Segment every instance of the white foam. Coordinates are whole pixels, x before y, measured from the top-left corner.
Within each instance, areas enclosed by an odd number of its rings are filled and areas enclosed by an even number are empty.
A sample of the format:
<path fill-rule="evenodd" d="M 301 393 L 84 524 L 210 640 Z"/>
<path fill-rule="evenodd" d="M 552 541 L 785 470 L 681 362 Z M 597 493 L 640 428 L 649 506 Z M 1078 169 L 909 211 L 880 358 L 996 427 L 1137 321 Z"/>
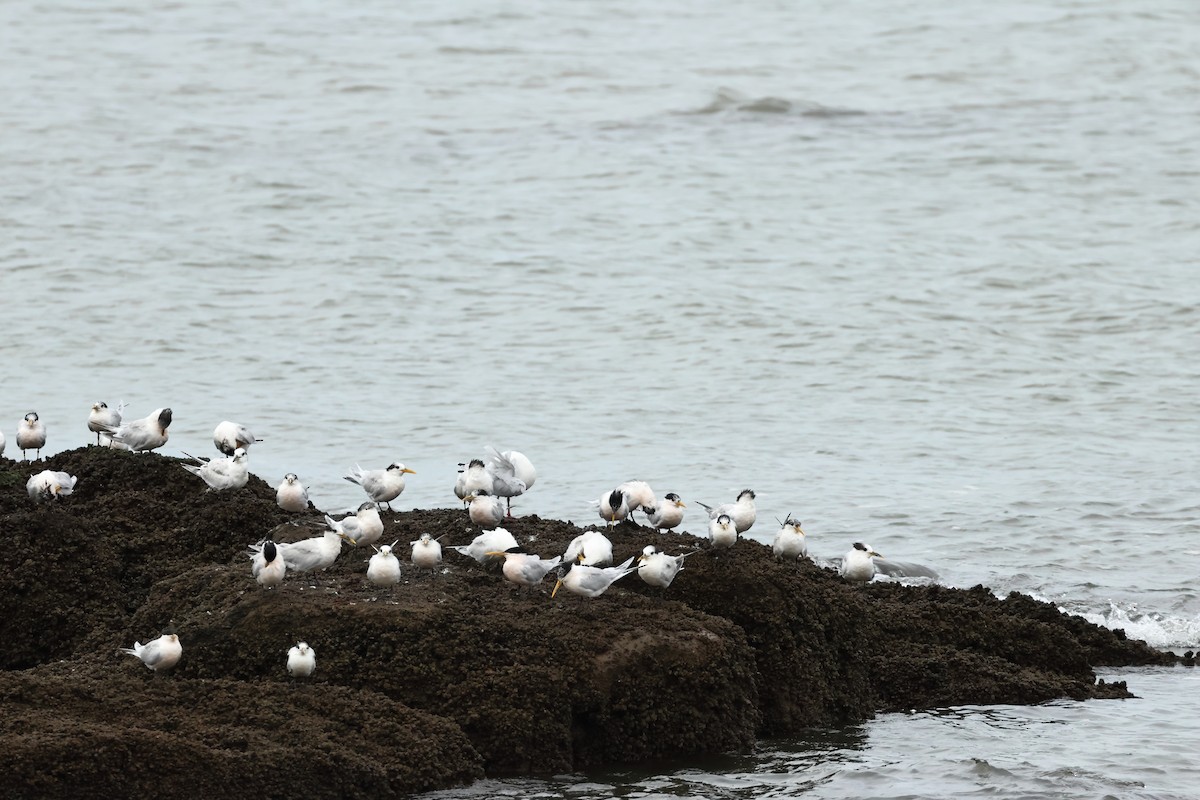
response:
<path fill-rule="evenodd" d="M 1111 629 L 1123 629 L 1129 638 L 1139 639 L 1158 649 L 1194 648 L 1200 645 L 1200 616 L 1188 617 L 1165 615 L 1158 612 L 1143 612 L 1134 604 L 1119 604 L 1110 600 L 1108 610 L 1100 613 L 1086 612 L 1078 614 L 1090 622 Z"/>

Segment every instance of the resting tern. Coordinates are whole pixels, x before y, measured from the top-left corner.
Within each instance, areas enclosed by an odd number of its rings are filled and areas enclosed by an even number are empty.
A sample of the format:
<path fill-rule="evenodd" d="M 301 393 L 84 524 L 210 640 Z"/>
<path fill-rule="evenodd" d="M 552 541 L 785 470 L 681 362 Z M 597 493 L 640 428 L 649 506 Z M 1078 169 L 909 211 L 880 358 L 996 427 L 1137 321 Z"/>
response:
<path fill-rule="evenodd" d="M 714 508 L 702 503 L 698 503 L 709 512 L 710 519 L 714 519 L 723 514 L 729 515 L 734 522 L 738 533 L 743 533 L 754 524 L 756 517 L 755 499 L 756 495 L 754 491 L 747 489 L 739 493 L 736 503 L 723 504 Z"/>
<path fill-rule="evenodd" d="M 461 554 L 468 556 L 481 563 L 485 563 L 496 558 L 488 555 L 489 552 L 498 551 L 502 552 L 519 546 L 512 534 L 504 528 L 497 528 L 494 530 L 486 531 L 475 537 L 469 545 L 450 546 L 452 549 Z"/>
<path fill-rule="evenodd" d="M 18 428 L 16 436 L 16 446 L 22 450 L 22 458 L 26 459 L 26 451 L 34 448 L 40 461 L 40 451 L 46 444 L 46 428 L 39 418 L 36 412 L 31 411 L 25 415 Z"/>
<path fill-rule="evenodd" d="M 773 542 L 773 552 L 776 557 L 788 560 L 793 560 L 804 557 L 807 553 L 806 535 L 801 527 L 801 523 L 790 515 L 783 523 Z"/>
<path fill-rule="evenodd" d="M 399 583 L 401 576 L 400 562 L 392 552 L 396 542 L 391 545 L 382 545 L 370 559 L 368 564 L 367 577 L 370 582 L 377 586 L 393 586 Z"/>
<path fill-rule="evenodd" d="M 306 643 L 301 641 L 289 650 L 286 665 L 289 676 L 295 678 L 310 677 L 315 670 L 316 659 L 314 650 Z"/>
<path fill-rule="evenodd" d="M 250 553 L 252 565 L 252 573 L 257 582 L 265 588 L 277 586 L 283 581 L 286 573 L 286 564 L 281 553 L 273 541 L 269 539 L 262 543 L 262 547 L 259 551 Z"/>
<path fill-rule="evenodd" d="M 309 504 L 307 489 L 301 484 L 296 473 L 288 473 L 277 488 L 276 498 L 277 504 L 281 509 L 292 512 L 300 512 L 307 511 Z"/>
<path fill-rule="evenodd" d="M 340 534 L 333 530 L 327 530 L 320 536 L 312 537 L 291 543 L 285 542 L 274 543 L 286 564 L 287 569 L 298 572 L 306 572 L 316 570 L 324 570 L 333 564 L 340 552 L 344 540 Z M 265 549 L 265 541 L 252 546 L 249 551 L 250 555 L 261 552 Z"/>
<path fill-rule="evenodd" d="M 505 514 L 504 506 L 500 499 L 491 495 L 485 490 L 479 490 L 468 498 L 470 503 L 469 514 L 472 523 L 477 525 L 486 530 L 495 529 L 504 520 Z"/>
<path fill-rule="evenodd" d="M 379 513 L 378 507 L 373 501 L 368 501 L 361 504 L 354 515 L 347 516 L 340 520 L 335 520 L 328 515 L 324 516 L 325 521 L 329 527 L 355 546 L 364 545 L 371 545 L 379 539 L 385 529 Z"/>
<path fill-rule="evenodd" d="M 197 462 L 199 466 L 185 464 L 181 466 L 189 472 L 202 478 L 210 490 L 215 491 L 230 489 L 239 489 L 247 485 L 249 475 L 246 463 L 247 455 L 244 449 L 238 448 L 231 457 L 209 459 L 193 456 L 185 452 L 184 454 Z"/>
<path fill-rule="evenodd" d="M 589 566 L 602 566 L 611 565 L 613 556 L 611 541 L 600 531 L 586 531 L 573 539 L 569 544 L 562 559 L 564 563 L 579 563 Z"/>
<path fill-rule="evenodd" d="M 136 656 L 152 671 L 159 672 L 172 668 L 180 660 L 182 649 L 178 635 L 172 633 L 163 635 L 156 639 L 144 645 L 137 641 L 132 648 L 121 648 L 119 652 Z"/>
<path fill-rule="evenodd" d="M 847 580 L 857 582 L 866 582 L 871 580 L 877 571 L 873 558 L 883 556 L 873 550 L 870 545 L 859 542 L 856 542 L 843 558 L 838 573 Z"/>
<path fill-rule="evenodd" d="M 592 598 L 600 596 L 616 581 L 638 568 L 632 566 L 633 556 L 618 566 L 601 568 L 571 563 L 567 563 L 559 568 L 557 582 L 551 596 L 554 597 L 560 587 L 564 586 L 573 593 Z"/>
<path fill-rule="evenodd" d="M 67 473 L 49 470 L 44 470 L 28 478 L 26 487 L 30 498 L 37 502 L 56 499 L 71 494 L 77 482 L 77 478 Z"/>
<path fill-rule="evenodd" d="M 172 420 L 172 412 L 170 408 L 156 409 L 144 418 L 126 422 L 115 428 L 108 427 L 104 429 L 117 444 L 123 445 L 136 452 L 150 451 L 163 446 L 169 438 L 167 430 Z"/>
<path fill-rule="evenodd" d="M 213 440 L 217 449 L 225 455 L 232 455 L 239 448 L 248 450 L 253 443 L 264 441 L 256 437 L 243 425 L 229 421 L 223 421 L 216 426 L 213 435 Z"/>
<path fill-rule="evenodd" d="M 638 559 L 639 565 L 637 569 L 639 576 L 648 585 L 664 588 L 669 587 L 678 572 L 682 570 L 686 558 L 698 551 L 673 556 L 657 551 L 653 545 L 647 545 Z"/>
<path fill-rule="evenodd" d="M 440 543 L 428 533 L 423 533 L 418 540 L 410 542 L 412 549 L 410 559 L 414 566 L 424 569 L 436 570 L 442 564 L 442 549 Z"/>
<path fill-rule="evenodd" d="M 489 551 L 486 555 L 494 557 L 504 558 L 503 574 L 506 579 L 521 586 L 532 587 L 540 583 L 548 572 L 558 566 L 563 559 L 559 556 L 548 559 L 542 559 L 536 554 L 526 553 L 517 546 L 504 551 Z"/>
<path fill-rule="evenodd" d="M 642 505 L 642 511 L 646 514 L 649 525 L 657 531 L 669 530 L 679 525 L 683 517 L 685 505 L 677 493 L 669 493 L 654 505 Z"/>
<path fill-rule="evenodd" d="M 384 503 L 391 512 L 390 501 L 399 496 L 405 489 L 405 474 L 416 474 L 400 462 L 392 462 L 387 468 L 379 470 L 363 470 L 360 466 L 356 466 L 349 476 L 343 476 L 346 480 L 361 486 L 371 499 L 378 503 Z"/>

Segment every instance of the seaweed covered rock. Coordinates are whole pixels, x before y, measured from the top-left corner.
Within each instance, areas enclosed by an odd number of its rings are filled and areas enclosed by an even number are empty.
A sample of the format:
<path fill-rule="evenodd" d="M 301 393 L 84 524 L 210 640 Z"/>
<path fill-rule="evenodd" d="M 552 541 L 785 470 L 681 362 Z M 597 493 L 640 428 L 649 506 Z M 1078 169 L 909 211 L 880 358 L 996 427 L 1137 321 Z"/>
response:
<path fill-rule="evenodd" d="M 74 495 L 37 505 L 23 491 L 30 466 L 0 459 L 0 525 L 10 539 L 0 566 L 0 625 L 8 646 L 0 657 L 0 699 L 6 715 L 0 786 L 19 791 L 45 775 L 66 785 L 125 791 L 152 779 L 133 762 L 166 765 L 168 785 L 215 796 L 281 793 L 294 782 L 279 765 L 295 765 L 310 785 L 348 796 L 384 796 L 460 782 L 480 774 L 562 771 L 602 764 L 745 749 L 759 736 L 793 734 L 806 727 L 865 719 L 877 711 L 967 703 L 1029 703 L 1053 698 L 1127 696 L 1124 684 L 1097 685 L 1092 666 L 1168 663 L 1173 657 L 1020 595 L 999 600 L 988 590 L 849 583 L 807 561 L 783 563 L 753 540 L 718 554 L 689 534 L 660 534 L 626 523 L 610 532 L 616 562 L 638 555 L 648 542 L 673 552 L 697 551 L 667 590 L 647 586 L 632 574 L 595 600 L 552 591 L 553 576 L 532 590 L 506 583 L 497 570 L 447 549 L 441 570 L 418 570 L 404 558 L 401 584 L 384 590 L 365 581 L 368 549 L 345 546 L 336 564 L 319 574 L 289 574 L 277 589 L 262 589 L 252 578 L 245 547 L 267 535 L 284 542 L 318 534 L 318 511 L 293 516 L 276 508 L 273 489 L 254 476 L 243 490 L 209 492 L 173 458 L 90 447 L 52 456 L 46 465 L 80 477 Z M 399 555 L 424 532 L 461 546 L 478 534 L 461 508 L 386 514 L 383 541 L 400 540 Z M 561 554 L 581 529 L 571 523 L 529 516 L 505 522 L 520 544 L 545 556 Z M 169 629 L 180 635 L 184 658 L 168 675 L 155 676 L 116 649 Z M 318 652 L 316 674 L 294 683 L 283 669 L 287 650 L 302 639 Z M 388 759 L 419 742 L 428 763 Z M 83 764 L 82 751 L 100 755 Z"/>

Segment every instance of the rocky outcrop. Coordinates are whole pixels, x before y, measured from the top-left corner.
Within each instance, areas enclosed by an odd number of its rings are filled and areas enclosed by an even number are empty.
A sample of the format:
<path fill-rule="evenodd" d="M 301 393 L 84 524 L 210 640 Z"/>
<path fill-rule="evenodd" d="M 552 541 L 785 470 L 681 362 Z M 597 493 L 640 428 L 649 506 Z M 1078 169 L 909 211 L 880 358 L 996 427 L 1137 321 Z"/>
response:
<path fill-rule="evenodd" d="M 23 491 L 30 467 L 0 458 L 0 526 L 9 542 L 0 571 L 0 623 L 6 647 L 0 653 L 0 698 L 4 711 L 1 784 L 7 796 L 34 795 L 45 784 L 122 792 L 149 784 L 213 796 L 281 793 L 297 782 L 343 796 L 384 797 L 467 781 L 482 774 L 561 771 L 603 764 L 745 749 L 759 736 L 791 734 L 805 727 L 864 719 L 877 711 L 969 703 L 1030 703 L 1061 697 L 1126 696 L 1124 684 L 1097 684 L 1093 665 L 1168 663 L 1173 657 L 1020 595 L 1000 600 L 984 589 L 849 584 L 808 562 L 780 564 L 764 546 L 746 540 L 725 554 L 698 553 L 665 592 L 629 576 L 595 601 L 551 591 L 552 575 L 538 591 L 509 585 L 498 574 L 448 550 L 443 571 L 421 573 L 405 561 L 401 585 L 381 590 L 365 582 L 367 552 L 347 547 L 338 562 L 321 576 L 291 576 L 276 590 L 263 590 L 252 580 L 244 548 L 270 533 L 280 542 L 312 535 L 321 514 L 291 515 L 276 508 L 273 489 L 254 476 L 243 490 L 211 493 L 173 459 L 91 448 L 57 454 L 44 465 L 79 477 L 74 495 L 39 507 Z M 385 514 L 385 541 L 406 544 L 425 531 L 462 545 L 478 532 L 459 508 Z M 116 649 L 169 628 L 180 635 L 185 655 L 171 674 L 156 675 Z M 578 527 L 529 515 L 507 525 L 520 542 L 545 555 L 562 552 Z M 611 534 L 618 562 L 652 542 L 675 553 L 704 545 L 689 535 L 659 535 L 624 523 Z M 292 682 L 283 668 L 287 650 L 300 639 L 315 647 L 319 663 L 312 679 Z"/>

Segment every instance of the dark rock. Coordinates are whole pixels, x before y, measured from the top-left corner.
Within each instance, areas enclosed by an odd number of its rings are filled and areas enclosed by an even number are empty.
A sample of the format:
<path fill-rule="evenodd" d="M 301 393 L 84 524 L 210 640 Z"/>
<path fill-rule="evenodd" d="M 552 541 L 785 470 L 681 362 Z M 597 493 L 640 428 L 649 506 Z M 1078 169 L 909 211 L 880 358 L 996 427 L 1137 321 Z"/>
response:
<path fill-rule="evenodd" d="M 90 447 L 51 456 L 45 465 L 80 477 L 74 495 L 39 507 L 24 494 L 27 465 L 0 459 L 0 524 L 10 540 L 0 565 L 1 699 L 5 716 L 0 784 L 7 796 L 34 795 L 49 781 L 67 791 L 128 793 L 151 782 L 173 794 L 276 795 L 298 785 L 326 794 L 380 797 L 462 782 L 483 773 L 555 772 L 605 764 L 747 749 L 757 736 L 797 734 L 806 727 L 866 719 L 875 712 L 969 703 L 1033 703 L 1055 698 L 1129 697 L 1125 683 L 1096 683 L 1094 666 L 1172 663 L 1174 657 L 1018 594 L 1001 600 L 982 587 L 966 590 L 881 583 L 852 585 L 806 561 L 782 564 L 759 544 L 744 540 L 719 558 L 697 553 L 665 592 L 629 576 L 594 601 L 562 593 L 551 600 L 552 576 L 536 591 L 509 585 L 497 573 L 447 549 L 445 570 L 420 573 L 406 561 L 407 543 L 425 532 L 464 545 L 477 533 L 460 508 L 385 514 L 385 543 L 399 538 L 404 573 L 400 586 L 378 590 L 364 580 L 369 549 L 347 549 L 326 575 L 289 575 L 279 589 L 263 590 L 252 580 L 245 548 L 267 535 L 286 542 L 317 533 L 275 506 L 273 489 L 255 476 L 240 491 L 210 492 L 174 459 Z M 545 556 L 562 552 L 579 527 L 530 515 L 505 524 L 522 545 Z M 170 674 L 156 675 L 115 649 L 155 637 L 169 627 L 180 635 L 184 658 Z M 701 539 L 620 524 L 610 535 L 618 563 L 651 542 L 674 553 L 699 549 Z M 293 686 L 284 669 L 286 651 L 302 639 L 318 653 L 316 675 Z M 315 509 L 300 519 L 321 522 Z"/>

